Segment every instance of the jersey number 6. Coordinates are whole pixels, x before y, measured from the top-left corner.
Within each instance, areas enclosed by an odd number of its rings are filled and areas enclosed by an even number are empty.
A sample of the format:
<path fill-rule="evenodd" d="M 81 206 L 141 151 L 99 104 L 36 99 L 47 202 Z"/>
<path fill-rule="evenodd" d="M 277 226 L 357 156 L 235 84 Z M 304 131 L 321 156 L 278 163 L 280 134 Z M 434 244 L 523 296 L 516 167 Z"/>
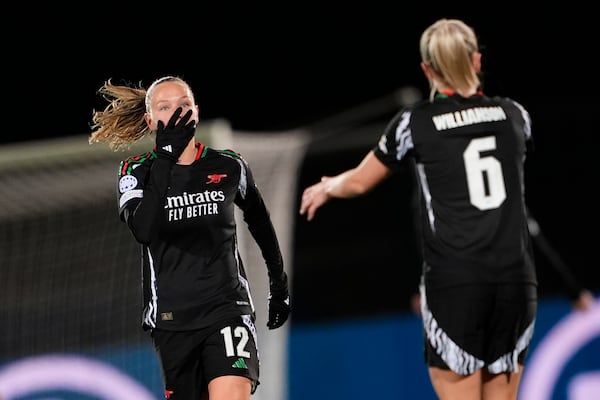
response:
<path fill-rule="evenodd" d="M 470 142 L 463 154 L 468 187 L 471 204 L 481 210 L 487 210 L 499 207 L 506 198 L 506 192 L 501 164 L 494 156 L 481 156 L 482 152 L 496 149 L 496 141 L 494 136 L 489 136 L 475 139 Z"/>

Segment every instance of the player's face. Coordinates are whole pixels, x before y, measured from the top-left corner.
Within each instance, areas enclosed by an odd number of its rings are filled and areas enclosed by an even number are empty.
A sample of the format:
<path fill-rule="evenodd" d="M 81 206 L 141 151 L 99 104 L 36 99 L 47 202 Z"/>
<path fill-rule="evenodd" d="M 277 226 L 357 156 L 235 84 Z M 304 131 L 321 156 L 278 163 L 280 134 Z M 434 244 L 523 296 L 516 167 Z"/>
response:
<path fill-rule="evenodd" d="M 182 107 L 182 117 L 189 109 L 193 110 L 191 119 L 198 122 L 199 118 L 198 112 L 198 108 L 194 101 L 193 96 L 188 86 L 180 82 L 174 81 L 169 81 L 159 84 L 154 91 L 150 103 L 150 112 L 146 116 L 146 120 L 151 130 L 156 130 L 159 119 L 166 125 L 172 115 L 178 107 Z"/>

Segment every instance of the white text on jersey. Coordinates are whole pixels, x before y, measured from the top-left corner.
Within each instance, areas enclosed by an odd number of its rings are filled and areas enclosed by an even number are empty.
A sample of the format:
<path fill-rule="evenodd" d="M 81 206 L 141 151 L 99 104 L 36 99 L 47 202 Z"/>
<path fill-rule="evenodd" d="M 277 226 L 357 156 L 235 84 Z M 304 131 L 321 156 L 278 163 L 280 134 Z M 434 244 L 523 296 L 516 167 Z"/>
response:
<path fill-rule="evenodd" d="M 189 193 L 185 192 L 181 195 L 175 196 L 167 196 L 165 208 L 169 209 L 198 204 L 213 202 L 221 202 L 225 200 L 225 195 L 222 190 L 216 191 L 211 191 L 207 190 L 199 193 Z"/>
<path fill-rule="evenodd" d="M 508 119 L 503 109 L 499 106 L 494 107 L 476 107 L 454 112 L 437 115 L 432 117 L 435 127 L 439 131 L 480 123 L 498 121 Z"/>

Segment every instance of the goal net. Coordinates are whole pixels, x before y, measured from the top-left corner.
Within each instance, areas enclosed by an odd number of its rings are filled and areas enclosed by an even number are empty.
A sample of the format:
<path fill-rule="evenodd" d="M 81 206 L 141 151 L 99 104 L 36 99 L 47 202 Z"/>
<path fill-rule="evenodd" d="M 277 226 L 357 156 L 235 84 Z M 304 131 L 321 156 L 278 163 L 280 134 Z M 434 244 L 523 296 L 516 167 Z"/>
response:
<path fill-rule="evenodd" d="M 116 180 L 119 160 L 129 155 L 141 153 L 152 147 L 153 141 L 144 139 L 132 146 L 126 153 L 113 151 L 102 145 L 89 145 L 85 136 L 0 146 L 0 283 L 0 312 L 5 321 L 0 338 L 0 371 L 18 360 L 49 354 L 83 354 L 106 359 L 118 368 L 137 378 L 160 398 L 162 391 L 156 360 L 147 356 L 152 353 L 150 340 L 140 327 L 141 275 L 139 247 L 117 215 Z M 296 185 L 295 177 L 306 140 L 301 132 L 263 134 L 232 132 L 225 121 L 212 121 L 199 126 L 196 138 L 214 148 L 230 148 L 241 153 L 250 164 L 272 215 L 286 259 L 286 269 L 291 277 L 291 237 L 293 229 L 292 211 Z M 287 328 L 275 331 L 266 331 L 268 281 L 266 268 L 256 246 L 247 233 L 242 219 L 238 219 L 240 242 L 248 271 L 258 315 L 259 350 L 261 355 L 261 375 L 269 380 L 269 385 L 262 385 L 255 395 L 257 399 L 284 398 Z"/>

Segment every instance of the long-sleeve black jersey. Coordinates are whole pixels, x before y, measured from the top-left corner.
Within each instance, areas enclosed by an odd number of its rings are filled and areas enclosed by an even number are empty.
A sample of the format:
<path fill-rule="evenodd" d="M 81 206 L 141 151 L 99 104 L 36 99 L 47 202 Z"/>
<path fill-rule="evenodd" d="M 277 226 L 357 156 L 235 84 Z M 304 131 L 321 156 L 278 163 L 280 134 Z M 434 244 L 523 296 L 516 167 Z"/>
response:
<path fill-rule="evenodd" d="M 479 94 L 466 98 L 456 94 L 448 95 L 438 94 L 433 101 L 425 100 L 404 108 L 393 118 L 373 150 L 377 158 L 392 169 L 409 157 L 414 161 L 420 190 L 420 203 L 423 259 L 427 265 L 423 275 L 429 288 L 472 283 L 499 282 L 524 282 L 537 283 L 524 200 L 524 164 L 528 145 L 531 141 L 531 122 L 528 112 L 519 104 L 510 98 L 490 97 Z"/>
<path fill-rule="evenodd" d="M 235 205 L 242 210 L 244 220 L 262 252 L 270 276 L 279 277 L 284 267 L 277 238 L 270 216 L 247 163 L 240 155 L 232 151 L 218 151 L 197 143 L 197 159 L 190 165 L 178 165 L 156 157 L 153 151 L 120 162 L 118 186 L 119 215 L 142 245 L 143 329 L 156 328 L 171 330 L 182 330 L 202 328 L 222 319 L 245 314 L 255 314 L 245 269 L 239 254 L 236 234 Z"/>

